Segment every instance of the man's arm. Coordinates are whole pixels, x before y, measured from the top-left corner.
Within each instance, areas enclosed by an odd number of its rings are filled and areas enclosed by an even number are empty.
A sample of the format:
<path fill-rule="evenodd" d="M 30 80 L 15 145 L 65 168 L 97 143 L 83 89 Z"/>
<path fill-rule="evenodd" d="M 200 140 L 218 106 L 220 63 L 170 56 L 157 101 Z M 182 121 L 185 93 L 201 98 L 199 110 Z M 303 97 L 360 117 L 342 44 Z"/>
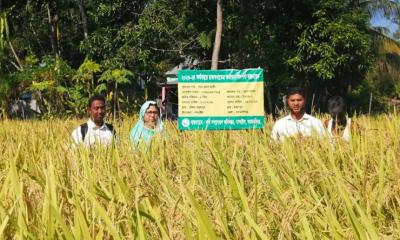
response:
<path fill-rule="evenodd" d="M 317 118 L 314 124 L 314 127 L 318 134 L 322 136 L 325 136 L 327 133 L 325 128 L 322 122 L 318 119 Z"/>
<path fill-rule="evenodd" d="M 328 118 L 323 121 L 323 126 L 327 129 L 329 124 L 330 118 Z"/>
<path fill-rule="evenodd" d="M 271 134 L 271 138 L 274 139 L 272 140 L 276 142 L 280 140 L 279 128 L 279 124 L 280 123 L 276 122 L 275 123 L 273 126 L 273 127 Z"/>
<path fill-rule="evenodd" d="M 82 141 L 81 129 L 80 129 L 81 127 L 80 126 L 78 127 L 72 132 L 71 136 L 73 140 L 73 141 L 75 144 L 79 144 L 83 142 Z"/>

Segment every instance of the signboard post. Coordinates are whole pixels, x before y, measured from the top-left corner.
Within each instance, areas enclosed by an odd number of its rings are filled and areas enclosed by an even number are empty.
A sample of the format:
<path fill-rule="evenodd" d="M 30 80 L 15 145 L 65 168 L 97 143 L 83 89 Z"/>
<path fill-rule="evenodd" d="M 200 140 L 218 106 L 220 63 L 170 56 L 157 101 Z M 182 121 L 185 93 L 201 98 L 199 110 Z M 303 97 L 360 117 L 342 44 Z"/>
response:
<path fill-rule="evenodd" d="M 264 93 L 263 89 L 264 83 L 263 69 L 245 69 L 243 70 L 182 70 L 178 72 L 178 104 L 179 108 L 178 125 L 179 130 L 219 130 L 242 129 L 258 129 L 264 127 Z"/>

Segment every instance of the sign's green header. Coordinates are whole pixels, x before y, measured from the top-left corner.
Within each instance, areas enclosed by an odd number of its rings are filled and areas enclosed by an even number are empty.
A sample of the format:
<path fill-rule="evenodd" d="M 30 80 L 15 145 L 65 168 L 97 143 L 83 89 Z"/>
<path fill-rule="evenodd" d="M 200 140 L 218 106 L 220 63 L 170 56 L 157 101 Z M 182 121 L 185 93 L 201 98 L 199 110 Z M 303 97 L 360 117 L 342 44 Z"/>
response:
<path fill-rule="evenodd" d="M 237 70 L 233 69 L 217 70 L 182 70 L 178 71 L 178 83 L 221 83 L 244 82 L 260 82 L 264 81 L 263 69 L 258 68 L 256 69 L 249 69 Z"/>

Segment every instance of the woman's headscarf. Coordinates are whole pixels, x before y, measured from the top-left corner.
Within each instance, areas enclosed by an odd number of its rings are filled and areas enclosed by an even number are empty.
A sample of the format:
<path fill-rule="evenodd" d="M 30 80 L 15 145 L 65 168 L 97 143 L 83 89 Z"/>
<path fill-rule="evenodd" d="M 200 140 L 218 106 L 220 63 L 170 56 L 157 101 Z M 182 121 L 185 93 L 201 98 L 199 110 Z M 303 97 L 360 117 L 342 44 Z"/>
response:
<path fill-rule="evenodd" d="M 151 105 L 157 105 L 155 101 L 147 101 L 141 106 L 139 114 L 139 119 L 135 126 L 132 129 L 130 133 L 130 138 L 135 144 L 135 146 L 138 146 L 141 141 L 148 143 L 152 137 L 153 136 L 157 133 L 161 133 L 163 130 L 163 123 L 161 119 L 161 111 L 159 114 L 158 120 L 155 129 L 150 129 L 146 127 L 145 128 L 144 117 L 146 111 L 149 107 Z"/>

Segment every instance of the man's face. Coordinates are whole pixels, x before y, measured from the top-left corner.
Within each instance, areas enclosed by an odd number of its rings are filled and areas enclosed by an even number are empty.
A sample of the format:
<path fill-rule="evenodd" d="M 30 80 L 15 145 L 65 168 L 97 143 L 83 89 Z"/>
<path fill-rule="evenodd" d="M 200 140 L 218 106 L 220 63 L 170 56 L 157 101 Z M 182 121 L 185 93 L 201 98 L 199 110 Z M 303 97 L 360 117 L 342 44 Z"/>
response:
<path fill-rule="evenodd" d="M 303 109 L 305 102 L 305 100 L 303 96 L 299 94 L 294 94 L 289 96 L 287 101 L 289 109 L 290 109 L 292 114 L 294 114 L 301 113 Z"/>
<path fill-rule="evenodd" d="M 99 125 L 102 124 L 106 113 L 105 108 L 105 102 L 101 100 L 94 100 L 91 105 L 88 109 L 89 114 L 92 121 Z"/>

